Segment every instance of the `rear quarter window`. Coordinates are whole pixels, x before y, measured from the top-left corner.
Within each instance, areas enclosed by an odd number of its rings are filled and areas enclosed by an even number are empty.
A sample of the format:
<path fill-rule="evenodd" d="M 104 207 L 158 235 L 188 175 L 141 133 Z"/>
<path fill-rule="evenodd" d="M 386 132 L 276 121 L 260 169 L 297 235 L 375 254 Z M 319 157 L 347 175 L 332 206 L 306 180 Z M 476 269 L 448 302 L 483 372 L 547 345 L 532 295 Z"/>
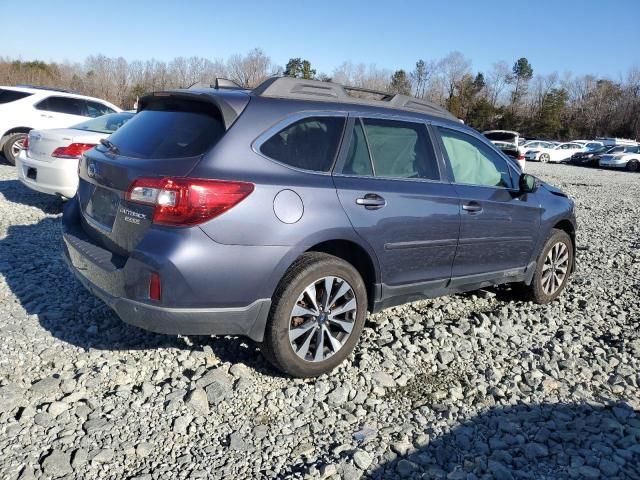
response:
<path fill-rule="evenodd" d="M 156 158 L 160 159 L 193 157 L 204 154 L 218 142 L 225 132 L 224 124 L 220 114 L 216 107 L 207 103 L 187 101 L 169 101 L 163 102 L 156 102 L 151 104 L 137 114 L 123 126 L 110 136 L 109 140 L 116 145 L 121 155 L 142 158 Z"/>
<path fill-rule="evenodd" d="M 284 128 L 264 142 L 260 147 L 261 154 L 289 166 L 306 170 L 322 172 L 328 172 L 333 164 L 346 120 L 342 117 L 336 117 L 322 116 L 320 117 L 309 117 L 299 120 Z"/>
<path fill-rule="evenodd" d="M 24 92 L 4 89 L 0 89 L 0 104 L 4 104 L 19 100 L 27 97 L 33 95 L 30 93 Z"/>

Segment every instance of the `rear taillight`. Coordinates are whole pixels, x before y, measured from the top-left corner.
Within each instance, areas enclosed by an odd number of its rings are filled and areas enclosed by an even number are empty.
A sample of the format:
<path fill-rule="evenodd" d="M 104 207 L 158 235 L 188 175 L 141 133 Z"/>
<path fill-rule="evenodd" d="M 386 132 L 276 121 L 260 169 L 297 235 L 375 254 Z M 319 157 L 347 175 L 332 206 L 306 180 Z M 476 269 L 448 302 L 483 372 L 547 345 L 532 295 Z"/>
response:
<path fill-rule="evenodd" d="M 152 300 L 159 301 L 161 298 L 161 282 L 159 274 L 155 272 L 151 273 L 149 288 L 149 298 Z"/>
<path fill-rule="evenodd" d="M 22 150 L 28 150 L 29 146 L 29 139 L 28 135 L 27 135 L 24 140 L 22 146 Z"/>
<path fill-rule="evenodd" d="M 517 159 L 518 160 L 525 160 L 525 157 L 523 153 L 519 153 Z"/>
<path fill-rule="evenodd" d="M 65 147 L 60 147 L 55 149 L 52 154 L 52 157 L 59 158 L 73 159 L 77 159 L 86 151 L 94 147 L 96 144 L 77 143 L 73 143 Z"/>
<path fill-rule="evenodd" d="M 235 206 L 250 194 L 254 189 L 254 185 L 246 182 L 181 178 L 139 178 L 132 183 L 126 194 L 126 199 L 133 202 L 154 205 L 153 223 L 177 226 L 201 224 L 221 214 Z"/>

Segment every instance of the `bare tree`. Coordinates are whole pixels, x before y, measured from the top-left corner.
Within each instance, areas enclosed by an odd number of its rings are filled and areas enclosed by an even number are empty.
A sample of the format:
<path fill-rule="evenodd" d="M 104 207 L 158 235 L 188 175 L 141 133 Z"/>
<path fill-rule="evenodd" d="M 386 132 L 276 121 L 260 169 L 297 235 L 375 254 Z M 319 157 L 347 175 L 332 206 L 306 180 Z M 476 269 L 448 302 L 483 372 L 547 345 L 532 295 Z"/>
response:
<path fill-rule="evenodd" d="M 256 86 L 264 80 L 277 72 L 277 67 L 274 66 L 270 58 L 260 49 L 256 48 L 244 56 L 238 54 L 231 56 L 227 63 L 227 70 L 231 79 L 242 86 L 248 88 L 252 88 Z"/>
<path fill-rule="evenodd" d="M 501 95 L 504 91 L 506 87 L 510 82 L 511 74 L 511 70 L 508 64 L 504 61 L 499 61 L 501 62 L 494 63 L 487 76 L 487 87 L 489 94 L 489 100 L 492 107 L 496 107 L 501 98 Z"/>

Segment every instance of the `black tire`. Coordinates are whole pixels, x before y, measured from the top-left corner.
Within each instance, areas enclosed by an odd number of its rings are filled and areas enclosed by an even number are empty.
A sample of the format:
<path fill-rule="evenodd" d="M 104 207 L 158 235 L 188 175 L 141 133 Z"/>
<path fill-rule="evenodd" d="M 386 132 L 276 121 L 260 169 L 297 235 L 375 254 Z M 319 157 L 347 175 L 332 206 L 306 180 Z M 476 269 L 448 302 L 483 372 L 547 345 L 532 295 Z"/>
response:
<path fill-rule="evenodd" d="M 639 170 L 640 168 L 640 163 L 639 161 L 634 159 L 635 160 L 631 160 L 627 163 L 626 168 L 628 171 L 635 172 Z"/>
<path fill-rule="evenodd" d="M 342 362 L 353 350 L 361 333 L 367 312 L 367 291 L 361 275 L 352 265 L 339 258 L 319 252 L 310 252 L 302 255 L 289 269 L 280 282 L 272 298 L 272 304 L 263 342 L 260 347 L 263 354 L 274 367 L 287 374 L 296 377 L 313 377 L 329 372 Z M 289 338 L 289 330 L 293 309 L 302 293 L 309 285 L 328 276 L 335 276 L 345 280 L 351 287 L 356 303 L 356 310 L 351 332 L 345 339 L 341 348 L 324 360 L 307 361 L 297 355 Z"/>
<path fill-rule="evenodd" d="M 28 133 L 16 133 L 10 135 L 6 140 L 3 146 L 3 154 L 7 162 L 11 165 L 15 165 L 15 156 L 13 153 L 13 147 L 16 142 L 22 141 L 27 137 Z"/>
<path fill-rule="evenodd" d="M 531 284 L 524 287 L 524 291 L 527 297 L 534 302 L 540 304 L 546 304 L 551 302 L 557 298 L 565 289 L 573 267 L 573 260 L 574 252 L 572 239 L 565 231 L 557 229 L 552 229 L 539 257 L 537 261 L 536 268 Z M 552 248 L 559 243 L 563 243 L 566 247 L 568 256 L 567 263 L 567 271 L 558 288 L 551 293 L 545 291 L 543 284 L 543 271 L 547 257 Z"/>

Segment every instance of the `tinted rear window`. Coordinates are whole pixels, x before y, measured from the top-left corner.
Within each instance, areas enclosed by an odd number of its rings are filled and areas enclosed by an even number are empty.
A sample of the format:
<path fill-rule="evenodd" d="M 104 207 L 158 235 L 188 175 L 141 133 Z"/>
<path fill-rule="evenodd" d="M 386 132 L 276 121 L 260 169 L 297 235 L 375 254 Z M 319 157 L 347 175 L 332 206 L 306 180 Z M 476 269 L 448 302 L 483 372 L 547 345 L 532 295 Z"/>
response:
<path fill-rule="evenodd" d="M 138 113 L 121 128 L 114 133 L 109 139 L 118 149 L 120 154 L 127 156 L 142 158 L 184 158 L 202 155 L 212 147 L 225 133 L 224 125 L 219 112 L 213 105 L 195 102 L 169 100 L 151 105 L 144 110 Z"/>
<path fill-rule="evenodd" d="M 120 128 L 129 120 L 133 117 L 134 113 L 125 112 L 120 113 L 116 113 L 105 115 L 82 122 L 72 127 L 74 129 L 94 132 L 99 133 L 111 134 Z"/>
<path fill-rule="evenodd" d="M 4 104 L 8 103 L 25 98 L 33 94 L 25 92 L 4 89 L 0 89 L 0 104 Z"/>
<path fill-rule="evenodd" d="M 346 119 L 339 117 L 309 117 L 298 121 L 288 126 L 264 142 L 260 148 L 261 152 L 266 156 L 290 166 L 307 170 L 326 172 L 330 170 L 333 164 Z"/>

